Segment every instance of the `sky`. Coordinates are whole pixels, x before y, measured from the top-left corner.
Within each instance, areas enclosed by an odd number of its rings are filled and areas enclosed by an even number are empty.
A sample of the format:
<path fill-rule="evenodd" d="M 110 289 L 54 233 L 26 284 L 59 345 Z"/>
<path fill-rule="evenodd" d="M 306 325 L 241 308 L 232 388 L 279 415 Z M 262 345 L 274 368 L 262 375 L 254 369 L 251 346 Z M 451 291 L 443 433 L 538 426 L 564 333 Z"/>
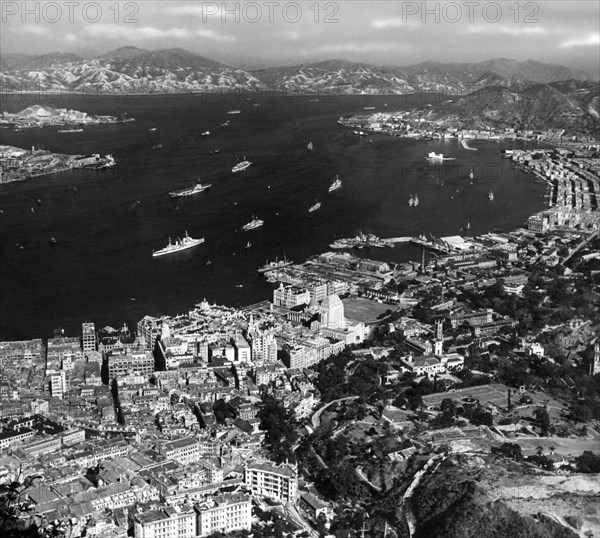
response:
<path fill-rule="evenodd" d="M 280 65 L 291 65 L 336 58 L 382 65 L 403 66 L 425 61 L 469 62 L 501 57 L 521 61 L 529 59 L 560 64 L 597 73 L 600 68 L 600 2 L 593 0 L 498 0 L 451 0 L 429 1 L 379 0 L 219 1 L 214 2 L 154 0 L 130 1 L 45 1 L 1 0 L 0 49 L 2 53 L 42 54 L 49 52 L 71 52 L 90 57 L 127 45 L 151 49 L 181 47 L 226 64 L 253 68 Z"/>

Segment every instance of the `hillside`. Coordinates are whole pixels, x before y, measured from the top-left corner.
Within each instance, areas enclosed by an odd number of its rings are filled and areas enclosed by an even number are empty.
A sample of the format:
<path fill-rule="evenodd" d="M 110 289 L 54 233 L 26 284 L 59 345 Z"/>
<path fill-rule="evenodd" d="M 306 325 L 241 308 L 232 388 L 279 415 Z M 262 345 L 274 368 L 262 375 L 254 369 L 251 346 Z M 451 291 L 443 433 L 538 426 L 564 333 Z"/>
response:
<path fill-rule="evenodd" d="M 596 504 L 599 488 L 597 475 L 560 475 L 544 472 L 527 464 L 489 456 L 479 457 L 463 455 L 453 455 L 444 460 L 436 470 L 426 475 L 414 492 L 410 503 L 418 524 L 415 538 L 424 538 L 432 536 L 439 538 L 464 538 L 475 537 L 498 538 L 512 537 L 531 538 L 575 538 L 591 530 L 595 536 L 600 530 L 600 520 Z"/>
<path fill-rule="evenodd" d="M 428 110 L 426 117 L 449 123 L 459 128 L 485 129 L 489 127 L 500 128 L 513 128 L 526 130 L 564 129 L 575 134 L 590 134 L 598 137 L 599 98 L 598 100 L 599 84 L 571 80 L 547 84 L 533 84 L 505 87 L 494 85 L 474 92 L 470 95 L 441 103 Z"/>

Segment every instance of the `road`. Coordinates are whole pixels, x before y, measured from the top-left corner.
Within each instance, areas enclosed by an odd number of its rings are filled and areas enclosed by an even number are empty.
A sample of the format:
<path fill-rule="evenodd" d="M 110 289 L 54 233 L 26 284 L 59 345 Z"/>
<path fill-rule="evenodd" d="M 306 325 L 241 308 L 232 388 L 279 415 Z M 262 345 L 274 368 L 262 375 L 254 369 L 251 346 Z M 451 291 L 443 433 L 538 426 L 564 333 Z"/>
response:
<path fill-rule="evenodd" d="M 311 424 L 313 429 L 317 429 L 320 425 L 320 417 L 323 412 L 330 406 L 337 403 L 344 401 L 354 400 L 359 398 L 359 396 L 351 396 L 349 397 L 341 398 L 330 402 L 321 408 L 320 408 L 312 415 L 311 420 Z"/>

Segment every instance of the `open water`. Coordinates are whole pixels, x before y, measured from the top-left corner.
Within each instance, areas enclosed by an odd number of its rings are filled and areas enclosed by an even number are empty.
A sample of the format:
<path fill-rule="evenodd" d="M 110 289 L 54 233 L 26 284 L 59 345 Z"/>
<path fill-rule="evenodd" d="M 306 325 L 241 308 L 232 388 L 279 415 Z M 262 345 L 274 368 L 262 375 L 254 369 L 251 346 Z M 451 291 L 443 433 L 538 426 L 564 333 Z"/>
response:
<path fill-rule="evenodd" d="M 3 96 L 1 111 L 15 112 L 33 104 L 70 108 L 94 114 L 129 114 L 136 122 L 86 127 L 83 133 L 58 134 L 56 127 L 21 131 L 0 130 L 1 144 L 28 148 L 34 145 L 62 154 L 112 153 L 119 163 L 113 170 L 66 172 L 0 186 L 0 339 L 47 337 L 60 325 L 67 333 L 78 334 L 80 321 L 94 321 L 96 326 L 134 324 L 144 315 L 181 314 L 203 299 L 231 306 L 244 305 L 270 298 L 273 286 L 255 271 L 267 260 L 284 257 L 300 262 L 311 255 L 326 251 L 333 240 L 363 231 L 385 237 L 431 234 L 438 236 L 464 234 L 469 222 L 471 235 L 521 226 L 529 215 L 544 208 L 544 187 L 500 157 L 500 143 L 469 141 L 479 151 L 468 151 L 455 141 L 415 141 L 376 135 L 361 138 L 336 123 L 339 116 L 365 112 L 362 107 L 375 106 L 377 111 L 412 109 L 435 101 L 437 96 L 328 96 L 314 103 L 314 98 L 267 94 L 253 97 L 225 94 L 199 95 L 104 97 L 74 96 Z M 205 244 L 177 254 L 154 259 L 151 253 L 187 231 L 193 237 L 206 237 Z M 419 258 L 419 250 L 408 245 L 389 249 L 363 249 L 359 254 L 393 262 Z M 193 185 L 198 179 L 212 184 L 211 190 L 186 199 L 172 200 L 168 191 Z M 230 168 L 243 156 L 254 163 L 246 172 L 233 175 Z M 246 233 L 240 229 L 256 215 L 265 221 L 264 227 Z M 431 150 L 455 159 L 429 165 L 425 157 Z M 328 188 L 337 172 L 344 183 L 341 190 L 328 195 Z M 412 194 L 418 194 L 420 205 L 411 209 L 406 202 Z M 322 209 L 310 215 L 307 210 L 318 199 Z M 474 186 L 469 186 L 469 169 L 474 169 Z M 315 145 L 311 153 L 305 149 L 309 140 Z M 241 110 L 241 114 L 227 115 L 232 108 Z M 495 194 L 493 203 L 487 197 L 491 188 Z M 229 127 L 219 126 L 230 119 Z"/>

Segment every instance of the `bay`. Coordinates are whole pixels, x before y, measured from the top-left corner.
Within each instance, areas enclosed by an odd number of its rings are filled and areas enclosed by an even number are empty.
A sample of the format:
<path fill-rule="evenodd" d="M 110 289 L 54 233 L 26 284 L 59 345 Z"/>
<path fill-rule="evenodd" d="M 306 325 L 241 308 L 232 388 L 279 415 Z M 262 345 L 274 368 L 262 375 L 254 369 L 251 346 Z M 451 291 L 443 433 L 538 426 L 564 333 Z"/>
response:
<path fill-rule="evenodd" d="M 59 325 L 68 334 L 78 334 L 81 321 L 94 321 L 96 326 L 134 324 L 144 315 L 181 314 L 203 299 L 237 307 L 270 298 L 273 286 L 255 271 L 266 261 L 285 256 L 299 263 L 311 255 L 326 251 L 333 240 L 363 231 L 385 237 L 431 234 L 438 236 L 464 234 L 469 222 L 471 234 L 520 227 L 529 215 L 544 208 L 544 187 L 500 157 L 500 143 L 469 141 L 477 151 L 467 151 L 454 140 L 416 141 L 376 135 L 361 138 L 336 123 L 339 116 L 364 113 L 364 106 L 375 106 L 377 111 L 405 110 L 430 104 L 441 98 L 435 95 L 391 96 L 332 96 L 311 97 L 265 93 L 260 95 L 232 94 L 120 96 L 3 96 L 0 111 L 15 112 L 33 104 L 70 108 L 94 114 L 128 114 L 135 122 L 85 127 L 83 133 L 58 134 L 56 127 L 21 131 L 2 130 L 2 144 L 72 154 L 111 153 L 119 163 L 113 170 L 67 172 L 0 186 L 0 339 L 47 337 Z M 186 229 L 192 237 L 205 237 L 205 243 L 188 251 L 153 259 L 152 252 L 164 247 L 170 238 L 182 237 Z M 389 249 L 363 249 L 357 254 L 395 262 L 418 258 L 419 250 L 407 245 Z M 209 191 L 179 201 L 169 198 L 168 191 L 192 185 L 198 180 L 213 184 Z M 244 156 L 255 164 L 242 174 L 231 174 L 231 167 Z M 425 157 L 431 150 L 455 159 L 435 165 L 427 163 Z M 264 226 L 249 233 L 240 229 L 255 215 L 265 221 Z M 327 193 L 336 173 L 344 181 L 341 191 Z M 406 202 L 411 195 L 418 194 L 420 205 L 411 209 Z M 322 209 L 310 215 L 307 210 L 318 199 Z M 473 168 L 474 186 L 469 185 L 468 174 Z M 311 153 L 305 149 L 309 140 L 315 145 Z M 487 197 L 490 189 L 496 194 L 492 203 Z M 240 114 L 226 113 L 239 108 Z"/>

